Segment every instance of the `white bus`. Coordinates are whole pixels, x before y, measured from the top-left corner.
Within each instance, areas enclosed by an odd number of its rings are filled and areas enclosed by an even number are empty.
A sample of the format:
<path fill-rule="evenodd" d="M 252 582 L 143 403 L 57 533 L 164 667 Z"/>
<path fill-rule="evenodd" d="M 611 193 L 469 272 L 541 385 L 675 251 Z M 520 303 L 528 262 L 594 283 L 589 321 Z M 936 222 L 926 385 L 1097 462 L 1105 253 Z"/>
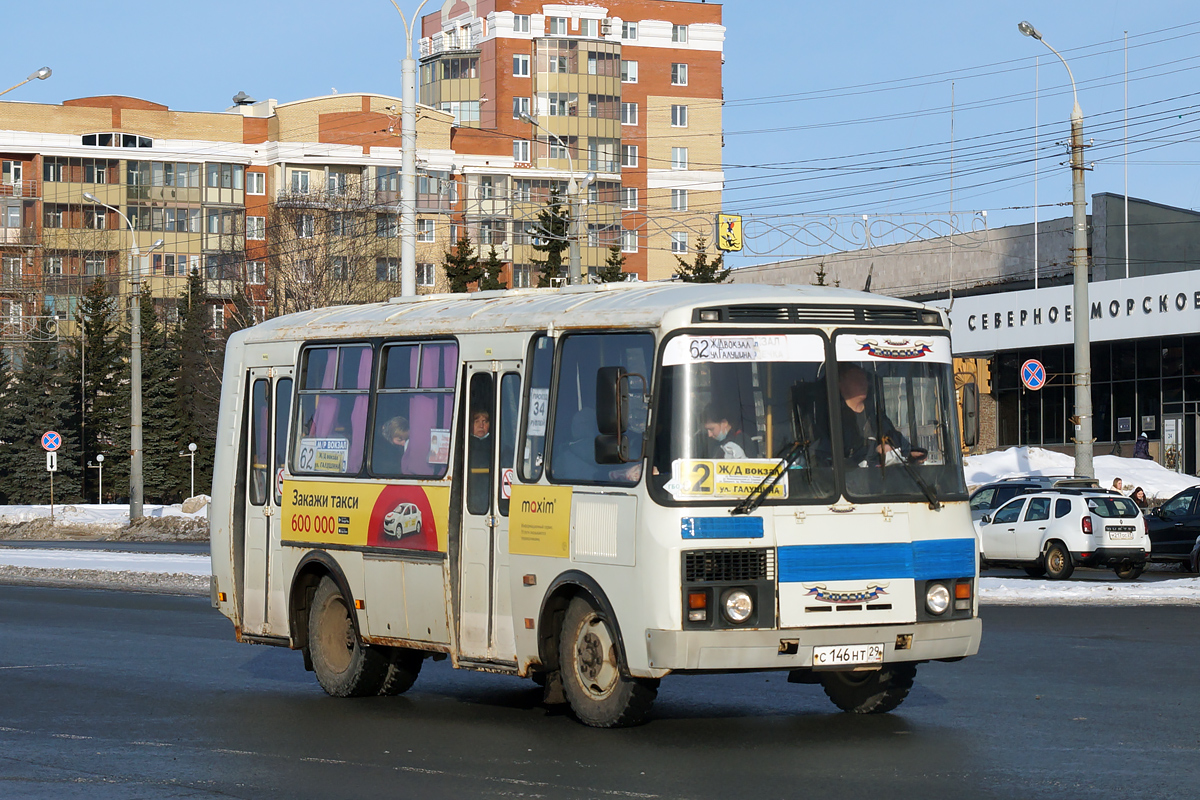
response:
<path fill-rule="evenodd" d="M 889 712 L 905 699 L 919 662 L 956 660 L 977 653 L 981 632 L 977 611 L 978 558 L 961 462 L 948 322 L 944 311 L 914 303 L 833 288 L 647 283 L 420 297 L 301 313 L 267 321 L 230 337 L 224 373 L 210 523 L 214 605 L 233 622 L 237 640 L 299 649 L 324 690 L 335 696 L 392 695 L 411 687 L 425 658 L 450 659 L 454 667 L 530 677 L 544 685 L 546 702 L 567 702 L 582 723 L 602 727 L 636 724 L 647 716 L 661 678 L 673 673 L 785 670 L 791 682 L 820 684 L 837 707 L 856 713 Z"/>

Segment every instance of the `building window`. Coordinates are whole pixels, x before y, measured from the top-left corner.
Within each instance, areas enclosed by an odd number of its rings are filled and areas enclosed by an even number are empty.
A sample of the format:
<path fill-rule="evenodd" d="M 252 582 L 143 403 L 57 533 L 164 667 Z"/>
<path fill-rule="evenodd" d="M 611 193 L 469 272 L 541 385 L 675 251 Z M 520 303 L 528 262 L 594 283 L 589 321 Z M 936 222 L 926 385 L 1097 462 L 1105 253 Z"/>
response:
<path fill-rule="evenodd" d="M 621 40 L 632 41 L 636 41 L 638 38 L 638 23 L 636 22 L 622 21 Z"/>
<path fill-rule="evenodd" d="M 246 175 L 247 189 L 246 187 L 247 194 L 256 195 L 263 195 L 266 193 L 265 186 L 266 173 L 256 172 L 247 172 Z"/>
<path fill-rule="evenodd" d="M 621 145 L 621 166 L 624 168 L 636 168 L 638 165 L 638 146 L 634 145 Z"/>
<path fill-rule="evenodd" d="M 671 253 L 687 253 L 688 249 L 688 236 L 687 232 L 670 232 L 671 242 Z"/>
<path fill-rule="evenodd" d="M 416 282 L 418 286 L 422 286 L 431 287 L 435 286 L 435 267 L 433 263 L 416 263 Z"/>
<path fill-rule="evenodd" d="M 548 19 L 550 36 L 566 36 L 568 33 L 568 18 L 564 17 L 550 17 Z"/>
<path fill-rule="evenodd" d="M 311 214 L 300 214 L 297 219 L 295 225 L 296 234 L 297 238 L 312 238 L 315 234 L 315 217 Z"/>
<path fill-rule="evenodd" d="M 60 256 L 47 256 L 44 260 L 44 271 L 46 275 L 63 275 L 63 258 Z"/>
<path fill-rule="evenodd" d="M 621 102 L 621 123 L 624 125 L 634 125 L 638 124 L 638 105 L 634 103 Z"/>
<path fill-rule="evenodd" d="M 684 189 L 671 189 L 671 209 L 675 211 L 688 211 L 688 190 Z"/>
<path fill-rule="evenodd" d="M 579 19 L 579 36 L 593 38 L 597 38 L 598 34 L 598 20 L 592 19 Z"/>
<path fill-rule="evenodd" d="M 295 194 L 307 194 L 309 191 L 309 172 L 305 171 L 293 170 L 291 173 L 291 191 Z"/>
<path fill-rule="evenodd" d="M 380 238 L 396 238 L 399 234 L 399 221 L 397 216 L 393 215 L 378 215 L 376 218 L 376 236 Z"/>
<path fill-rule="evenodd" d="M 683 86 L 688 85 L 688 65 L 684 63 L 673 63 L 671 69 L 671 79 L 672 85 Z"/>
<path fill-rule="evenodd" d="M 684 147 L 673 147 L 672 152 L 671 169 L 684 170 L 688 169 L 688 148 Z"/>
<path fill-rule="evenodd" d="M 44 214 L 44 227 L 49 228 L 64 228 L 64 212 L 61 206 L 46 204 Z"/>
<path fill-rule="evenodd" d="M 43 180 L 47 182 L 62 182 L 64 179 L 64 175 L 67 163 L 67 159 L 46 158 L 43 163 Z"/>
<path fill-rule="evenodd" d="M 225 325 L 225 309 L 223 305 L 218 304 L 211 307 L 212 313 L 212 329 L 219 331 L 224 329 Z"/>
<path fill-rule="evenodd" d="M 85 227 L 91 229 L 98 230 L 102 230 L 106 229 L 107 210 L 102 207 L 100 208 L 85 208 L 84 217 Z"/>
<path fill-rule="evenodd" d="M 671 41 L 674 43 L 687 43 L 688 39 L 688 26 L 684 25 L 672 25 L 672 34 Z"/>
<path fill-rule="evenodd" d="M 688 107 L 685 105 L 671 105 L 671 123 L 672 127 L 687 127 Z"/>
<path fill-rule="evenodd" d="M 516 77 L 529 77 L 530 73 L 530 56 L 519 54 L 513 56 L 513 75 Z"/>
<path fill-rule="evenodd" d="M 627 210 L 636 210 L 638 207 L 638 189 L 635 187 L 621 187 L 621 208 Z"/>
<path fill-rule="evenodd" d="M 622 229 L 621 234 L 621 251 L 628 253 L 637 252 L 637 230 Z"/>
<path fill-rule="evenodd" d="M 531 163 L 530 148 L 530 142 L 527 140 L 513 140 L 513 157 L 515 162 L 519 164 L 527 164 Z"/>
<path fill-rule="evenodd" d="M 399 280 L 399 263 L 397 259 L 393 258 L 378 258 L 376 262 L 376 277 L 377 281 L 383 281 L 394 282 Z"/>
<path fill-rule="evenodd" d="M 518 265 L 514 264 L 512 268 L 512 288 L 529 288 L 532 284 L 532 265 Z"/>
<path fill-rule="evenodd" d="M 105 274 L 106 263 L 104 258 L 90 257 L 85 259 L 85 275 L 93 276 Z"/>
<path fill-rule="evenodd" d="M 417 222 L 417 241 L 422 242 L 434 242 L 434 220 L 428 219 L 419 219 Z"/>
<path fill-rule="evenodd" d="M 261 285 L 265 283 L 265 262 L 257 261 L 252 262 L 247 262 L 247 283 L 255 285 Z"/>
<path fill-rule="evenodd" d="M 633 61 L 621 60 L 621 82 L 626 83 L 638 83 L 638 61 Z"/>
<path fill-rule="evenodd" d="M 513 31 L 519 33 L 530 33 L 530 15 L 524 14 L 515 14 L 513 21 Z"/>
<path fill-rule="evenodd" d="M 257 216 L 247 216 L 246 221 L 246 238 L 249 240 L 265 240 L 265 217 Z"/>
<path fill-rule="evenodd" d="M 17 228 L 21 227 L 21 207 L 14 205 L 10 205 L 5 208 L 4 223 L 7 228 Z"/>
<path fill-rule="evenodd" d="M 530 98 L 526 97 L 513 97 L 513 119 L 521 119 L 523 115 L 529 115 L 530 111 Z"/>

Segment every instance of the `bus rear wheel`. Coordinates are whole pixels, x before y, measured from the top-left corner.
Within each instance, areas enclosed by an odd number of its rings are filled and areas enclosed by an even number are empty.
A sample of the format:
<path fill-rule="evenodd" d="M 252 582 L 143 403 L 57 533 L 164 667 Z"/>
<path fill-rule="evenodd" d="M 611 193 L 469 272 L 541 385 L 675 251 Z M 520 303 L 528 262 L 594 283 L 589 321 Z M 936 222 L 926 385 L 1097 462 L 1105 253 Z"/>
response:
<path fill-rule="evenodd" d="M 385 678 L 378 692 L 379 696 L 394 696 L 404 693 L 413 686 L 420 672 L 425 656 L 419 651 L 403 648 L 393 648 L 389 656 Z"/>
<path fill-rule="evenodd" d="M 559 643 L 559 659 L 563 688 L 567 700 L 576 717 L 586 725 L 602 728 L 625 727 L 641 724 L 648 715 L 657 693 L 658 681 L 622 676 L 613 624 L 585 598 L 577 597 L 571 600 L 563 620 Z"/>
<path fill-rule="evenodd" d="M 907 696 L 914 682 L 916 671 L 916 663 L 902 662 L 884 665 L 880 670 L 857 672 L 828 672 L 820 673 L 822 687 L 831 701 L 843 711 L 856 714 L 876 714 L 890 712 L 900 705 Z"/>
<path fill-rule="evenodd" d="M 378 694 L 384 685 L 389 670 L 389 658 L 378 649 L 363 647 L 351 618 L 350 607 L 337 585 L 330 577 L 321 580 L 314 595 L 309 614 L 308 647 L 315 674 L 322 688 L 330 695 L 336 697 L 360 697 Z"/>

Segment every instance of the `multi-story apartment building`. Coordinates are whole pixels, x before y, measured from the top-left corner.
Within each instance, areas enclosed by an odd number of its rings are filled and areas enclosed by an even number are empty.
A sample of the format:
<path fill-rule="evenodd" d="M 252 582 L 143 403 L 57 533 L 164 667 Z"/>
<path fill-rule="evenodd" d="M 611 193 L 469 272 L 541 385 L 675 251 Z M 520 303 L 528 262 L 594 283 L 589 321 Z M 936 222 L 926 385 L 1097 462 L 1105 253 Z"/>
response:
<path fill-rule="evenodd" d="M 722 54 L 724 33 L 720 4 L 661 0 L 614 0 L 593 3 L 532 0 L 446 0 L 441 10 L 422 18 L 420 102 L 454 115 L 455 179 L 463 182 L 463 210 L 468 230 L 481 242 L 501 244 L 513 265 L 512 284 L 522 286 L 531 282 L 532 227 L 552 188 L 565 195 L 568 173 L 573 167 L 579 189 L 581 264 L 589 271 L 604 263 L 611 245 L 618 242 L 626 257 L 625 269 L 649 280 L 669 277 L 677 266 L 674 255 L 689 253 L 703 236 L 713 248 L 713 223 L 722 193 Z"/>
<path fill-rule="evenodd" d="M 0 165 L 0 347 L 14 348 L 54 321 L 58 336 L 73 335 L 78 299 L 97 276 L 106 278 L 111 292 L 128 299 L 131 241 L 127 224 L 103 204 L 117 208 L 130 220 L 143 255 L 161 238 L 162 242 L 145 260 L 143 276 L 166 320 L 170 321 L 192 270 L 204 275 L 217 329 L 240 290 L 262 316 L 312 306 L 399 295 L 399 240 L 400 100 L 383 95 L 341 94 L 284 104 L 245 99 L 223 112 L 177 112 L 156 103 L 116 96 L 82 98 L 57 105 L 0 102 Z M 451 115 L 423 107 L 418 114 L 419 181 L 417 254 L 419 291 L 434 291 L 445 286 L 437 265 L 452 240 Z"/>

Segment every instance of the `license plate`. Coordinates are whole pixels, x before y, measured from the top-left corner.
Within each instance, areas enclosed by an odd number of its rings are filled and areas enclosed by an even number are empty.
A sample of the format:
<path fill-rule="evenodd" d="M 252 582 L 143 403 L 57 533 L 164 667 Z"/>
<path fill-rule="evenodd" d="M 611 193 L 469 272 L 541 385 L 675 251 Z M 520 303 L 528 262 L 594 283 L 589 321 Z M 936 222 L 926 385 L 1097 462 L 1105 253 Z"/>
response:
<path fill-rule="evenodd" d="M 812 667 L 823 667 L 878 663 L 883 663 L 884 644 L 867 644 L 865 645 L 831 646 L 821 646 L 813 648 Z"/>
<path fill-rule="evenodd" d="M 1135 538 L 1134 533 L 1134 529 L 1130 528 L 1108 528 L 1107 531 L 1109 539 L 1114 540 L 1131 540 Z"/>

